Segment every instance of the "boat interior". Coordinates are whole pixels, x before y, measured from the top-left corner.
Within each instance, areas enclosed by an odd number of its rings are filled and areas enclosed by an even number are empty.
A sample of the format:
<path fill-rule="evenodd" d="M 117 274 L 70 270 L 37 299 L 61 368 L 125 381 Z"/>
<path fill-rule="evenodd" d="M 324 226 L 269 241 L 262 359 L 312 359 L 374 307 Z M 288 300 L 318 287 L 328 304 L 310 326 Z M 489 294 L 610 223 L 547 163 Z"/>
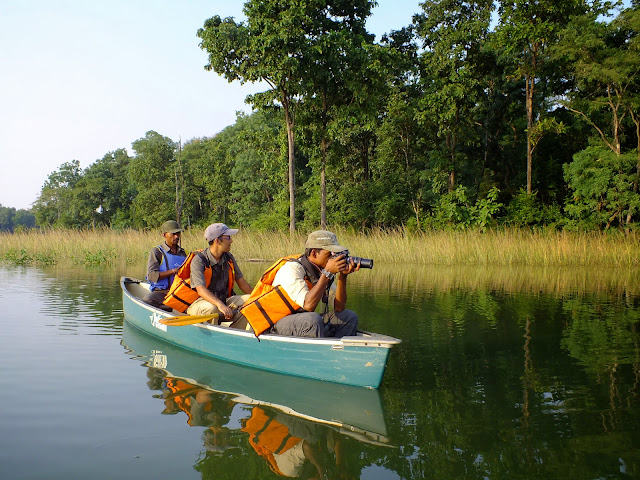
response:
<path fill-rule="evenodd" d="M 252 331 L 251 327 L 244 316 L 240 315 L 233 321 L 220 321 L 219 319 L 215 319 L 205 322 L 209 324 L 233 328 L 241 330 Z M 137 280 L 129 279 L 129 281 L 125 281 L 125 288 L 135 297 L 140 300 L 149 292 L 149 283 L 143 282 Z M 165 313 L 175 316 L 187 316 L 187 314 L 174 309 L 171 311 Z M 150 308 L 154 308 L 151 305 Z"/>
<path fill-rule="evenodd" d="M 386 345 L 392 345 L 400 342 L 400 340 L 376 333 L 362 331 L 358 331 L 356 336 L 348 337 L 343 337 L 343 343 L 356 344 L 362 345 L 382 343 Z M 141 300 L 149 290 L 149 283 L 130 278 L 126 278 L 123 283 L 128 292 L 134 297 Z M 245 317 L 241 315 L 233 321 L 224 321 L 220 322 L 218 318 L 202 323 L 253 332 L 252 326 L 248 323 Z M 187 314 L 179 312 L 175 309 L 170 312 L 164 312 L 170 316 L 187 316 Z M 148 308 L 154 308 L 152 305 Z"/>

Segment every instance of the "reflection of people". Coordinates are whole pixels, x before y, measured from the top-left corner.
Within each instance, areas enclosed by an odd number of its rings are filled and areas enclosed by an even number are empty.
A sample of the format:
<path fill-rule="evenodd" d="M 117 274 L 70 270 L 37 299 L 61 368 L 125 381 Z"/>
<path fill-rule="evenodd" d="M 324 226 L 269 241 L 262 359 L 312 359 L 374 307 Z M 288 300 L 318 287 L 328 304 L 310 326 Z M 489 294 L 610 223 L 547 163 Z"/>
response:
<path fill-rule="evenodd" d="M 344 309 L 347 301 L 346 287 L 348 275 L 359 269 L 359 265 L 347 261 L 344 252 L 348 249 L 338 244 L 336 235 L 331 232 L 320 230 L 311 233 L 307 238 L 304 255 L 282 258 L 265 273 L 251 295 L 242 311 L 257 335 L 265 331 L 275 334 L 308 337 L 320 337 L 331 336 L 338 337 L 355 335 L 358 323 L 358 318 L 354 311 Z M 321 314 L 314 312 L 320 303 L 324 303 L 324 312 Z M 333 303 L 333 312 L 328 309 L 330 295 L 335 295 Z"/>
<path fill-rule="evenodd" d="M 249 442 L 256 452 L 267 461 L 272 471 L 280 475 L 288 477 L 299 477 L 303 472 L 306 462 L 309 461 L 315 468 L 318 478 L 322 478 L 326 472 L 326 467 L 321 457 L 319 445 L 321 437 L 318 425 L 291 417 L 278 412 L 268 411 L 260 407 L 254 407 L 250 418 L 243 420 L 242 431 L 249 433 Z"/>
<path fill-rule="evenodd" d="M 221 452 L 228 448 L 229 428 L 225 426 L 229 421 L 234 403 L 227 394 L 216 393 L 178 378 L 166 377 L 165 380 L 163 397 L 165 401 L 164 414 L 175 414 L 182 410 L 187 416 L 187 423 L 191 426 L 202 426 L 207 427 L 203 434 L 204 445 L 208 451 Z"/>
<path fill-rule="evenodd" d="M 181 232 L 184 231 L 176 221 L 171 220 L 163 223 L 161 229 L 164 239 L 164 243 L 152 248 L 149 254 L 146 277 L 150 284 L 150 292 L 143 297 L 144 302 L 164 310 L 171 311 L 171 308 L 163 304 L 164 298 L 173 281 L 175 274 L 186 258 L 186 252 L 180 245 Z"/>
<path fill-rule="evenodd" d="M 191 287 L 195 289 L 200 297 L 187 308 L 187 315 L 207 315 L 221 312 L 228 321 L 234 315 L 232 308 L 239 308 L 248 296 L 234 295 L 233 289 L 234 281 L 245 294 L 249 294 L 252 289 L 244 277 L 235 259 L 230 251 L 233 242 L 232 238 L 238 231 L 220 223 L 208 225 L 204 235 L 210 247 L 197 253 L 191 263 L 191 276 L 190 281 Z"/>

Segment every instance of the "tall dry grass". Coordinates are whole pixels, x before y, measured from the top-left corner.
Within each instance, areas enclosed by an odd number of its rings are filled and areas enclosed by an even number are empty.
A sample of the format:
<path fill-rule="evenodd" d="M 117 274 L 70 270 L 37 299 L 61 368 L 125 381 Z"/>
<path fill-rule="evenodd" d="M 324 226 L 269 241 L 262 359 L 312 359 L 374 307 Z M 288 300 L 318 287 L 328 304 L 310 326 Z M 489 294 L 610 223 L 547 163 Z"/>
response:
<path fill-rule="evenodd" d="M 337 230 L 339 242 L 350 249 L 351 254 L 374 259 L 376 263 L 426 265 L 459 265 L 569 267 L 577 266 L 619 268 L 640 268 L 639 234 L 632 233 L 625 236 L 599 233 L 537 232 L 515 229 L 486 232 L 438 232 L 412 233 L 402 229 L 390 230 L 376 230 L 366 233 Z M 150 248 L 163 241 L 159 232 L 130 230 L 116 231 L 108 229 L 80 230 L 43 229 L 12 233 L 0 233 L 0 259 L 10 262 L 21 258 L 23 263 L 42 263 L 105 264 L 131 265 L 145 262 Z M 287 232 L 263 232 L 243 230 L 234 239 L 232 251 L 239 260 L 247 261 L 254 260 L 272 261 L 282 256 L 303 251 L 306 234 L 300 232 L 292 236 Z M 191 229 L 183 233 L 182 244 L 187 251 L 206 247 L 202 229 Z"/>

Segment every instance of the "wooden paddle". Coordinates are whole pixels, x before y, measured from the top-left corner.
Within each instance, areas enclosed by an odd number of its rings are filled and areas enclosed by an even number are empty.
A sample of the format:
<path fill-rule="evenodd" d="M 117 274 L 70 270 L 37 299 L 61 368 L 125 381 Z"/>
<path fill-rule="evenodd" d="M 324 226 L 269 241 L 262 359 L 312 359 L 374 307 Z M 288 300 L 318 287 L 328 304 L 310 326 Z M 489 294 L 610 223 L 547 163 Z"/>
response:
<path fill-rule="evenodd" d="M 196 324 L 205 322 L 210 320 L 219 318 L 220 317 L 224 318 L 223 314 L 219 313 L 214 314 L 204 315 L 185 315 L 177 316 L 161 319 L 160 318 L 159 323 L 170 326 L 183 326 Z M 237 311 L 233 311 L 234 316 Z"/>

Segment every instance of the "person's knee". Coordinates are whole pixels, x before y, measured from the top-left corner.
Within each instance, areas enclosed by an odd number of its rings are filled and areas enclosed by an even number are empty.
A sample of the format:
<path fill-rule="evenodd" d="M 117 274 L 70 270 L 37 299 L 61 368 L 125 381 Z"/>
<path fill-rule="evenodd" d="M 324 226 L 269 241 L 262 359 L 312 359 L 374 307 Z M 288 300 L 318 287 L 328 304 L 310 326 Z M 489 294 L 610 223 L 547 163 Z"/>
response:
<path fill-rule="evenodd" d="M 209 302 L 201 298 L 199 298 L 193 303 L 189 306 L 186 313 L 189 315 L 209 315 L 214 314 L 219 312 L 218 308 Z"/>
<path fill-rule="evenodd" d="M 350 310 L 344 310 L 337 315 L 340 320 L 345 323 L 353 324 L 357 325 L 358 321 L 358 316 L 354 311 Z"/>
<path fill-rule="evenodd" d="M 355 311 L 350 310 L 346 310 L 349 316 L 349 320 L 357 322 L 358 320 L 358 316 Z"/>
<path fill-rule="evenodd" d="M 313 312 L 309 312 L 301 315 L 302 318 L 299 327 L 301 329 L 300 336 L 313 337 L 324 337 L 324 324 L 322 316 L 320 314 Z"/>

